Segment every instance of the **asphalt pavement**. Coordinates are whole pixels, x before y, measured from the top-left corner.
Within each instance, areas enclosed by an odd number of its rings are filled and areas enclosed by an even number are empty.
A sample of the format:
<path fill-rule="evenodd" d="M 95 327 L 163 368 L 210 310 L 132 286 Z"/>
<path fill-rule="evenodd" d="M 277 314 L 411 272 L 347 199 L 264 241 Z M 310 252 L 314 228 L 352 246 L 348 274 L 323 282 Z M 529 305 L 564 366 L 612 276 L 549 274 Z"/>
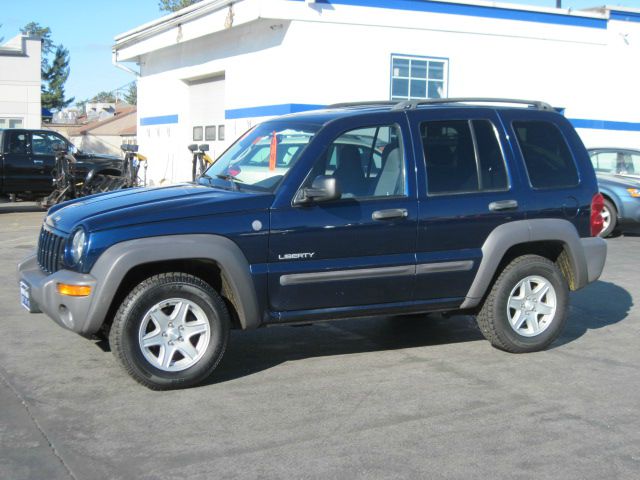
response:
<path fill-rule="evenodd" d="M 233 334 L 225 357 L 207 385 L 182 391 L 152 392 L 134 382 L 117 365 L 105 342 L 90 341 L 63 329 L 41 314 L 29 314 L 19 306 L 15 264 L 34 247 L 44 213 L 30 203 L 0 204 L 0 479 L 277 479 L 284 478 L 307 479 L 419 479 L 640 479 L 640 315 L 636 306 L 640 298 L 640 235 L 625 235 L 609 240 L 609 257 L 601 280 L 572 295 L 568 329 L 549 350 L 533 354 L 514 355 L 495 350 L 483 339 L 471 317 L 424 316 L 347 320 L 304 327 L 277 327 Z"/>

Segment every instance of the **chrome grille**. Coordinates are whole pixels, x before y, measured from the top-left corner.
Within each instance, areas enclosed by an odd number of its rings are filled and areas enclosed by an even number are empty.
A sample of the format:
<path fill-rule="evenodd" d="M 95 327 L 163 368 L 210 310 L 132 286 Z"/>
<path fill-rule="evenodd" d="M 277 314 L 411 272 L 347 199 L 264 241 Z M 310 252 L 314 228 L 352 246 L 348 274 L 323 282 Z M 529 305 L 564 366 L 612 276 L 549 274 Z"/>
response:
<path fill-rule="evenodd" d="M 37 257 L 38 263 L 41 269 L 47 273 L 51 274 L 61 269 L 64 256 L 65 238 L 54 234 L 43 227 L 41 230 L 39 238 Z"/>

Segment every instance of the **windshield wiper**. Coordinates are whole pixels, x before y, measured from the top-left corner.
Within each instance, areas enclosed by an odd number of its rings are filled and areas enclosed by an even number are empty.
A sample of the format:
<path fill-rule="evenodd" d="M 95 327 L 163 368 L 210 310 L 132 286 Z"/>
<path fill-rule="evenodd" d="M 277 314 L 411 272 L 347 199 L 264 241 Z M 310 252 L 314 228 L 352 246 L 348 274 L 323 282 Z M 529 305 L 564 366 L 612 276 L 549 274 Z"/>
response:
<path fill-rule="evenodd" d="M 234 175 L 226 174 L 217 174 L 216 177 L 223 180 L 231 182 L 234 188 L 233 187 L 234 191 L 237 187 L 236 183 L 244 183 L 244 181 L 233 176 Z"/>

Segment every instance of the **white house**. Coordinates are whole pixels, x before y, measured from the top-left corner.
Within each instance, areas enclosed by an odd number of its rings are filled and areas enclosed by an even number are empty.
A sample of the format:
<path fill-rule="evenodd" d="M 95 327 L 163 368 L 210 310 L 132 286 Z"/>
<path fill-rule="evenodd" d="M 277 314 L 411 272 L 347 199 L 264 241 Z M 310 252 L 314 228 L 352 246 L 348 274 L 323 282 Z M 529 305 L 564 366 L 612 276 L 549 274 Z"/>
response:
<path fill-rule="evenodd" d="M 347 101 L 470 96 L 539 99 L 560 107 L 577 128 L 587 146 L 613 146 L 640 147 L 640 9 L 605 7 L 583 11 L 519 6 L 479 1 L 395 0 L 206 0 L 117 36 L 112 56 L 115 64 L 138 75 L 138 140 L 141 152 L 149 156 L 151 179 L 177 181 L 190 178 L 188 143 L 208 143 L 216 155 L 249 127 L 271 116 Z"/>
<path fill-rule="evenodd" d="M 40 128 L 41 122 L 41 38 L 18 35 L 0 46 L 0 128 Z"/>

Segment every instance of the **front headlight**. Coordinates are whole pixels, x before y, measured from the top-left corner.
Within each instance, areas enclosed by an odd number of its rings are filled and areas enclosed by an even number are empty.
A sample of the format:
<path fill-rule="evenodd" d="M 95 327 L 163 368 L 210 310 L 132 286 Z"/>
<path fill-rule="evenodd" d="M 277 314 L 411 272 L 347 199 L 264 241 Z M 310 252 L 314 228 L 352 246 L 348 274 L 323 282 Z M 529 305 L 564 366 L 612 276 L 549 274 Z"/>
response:
<path fill-rule="evenodd" d="M 631 196 L 635 198 L 639 198 L 640 196 L 640 189 L 636 188 L 628 188 L 627 190 Z"/>
<path fill-rule="evenodd" d="M 86 242 L 86 235 L 84 229 L 80 228 L 74 232 L 72 237 L 70 251 L 70 256 L 73 264 L 77 264 L 81 259 L 85 250 Z"/>

